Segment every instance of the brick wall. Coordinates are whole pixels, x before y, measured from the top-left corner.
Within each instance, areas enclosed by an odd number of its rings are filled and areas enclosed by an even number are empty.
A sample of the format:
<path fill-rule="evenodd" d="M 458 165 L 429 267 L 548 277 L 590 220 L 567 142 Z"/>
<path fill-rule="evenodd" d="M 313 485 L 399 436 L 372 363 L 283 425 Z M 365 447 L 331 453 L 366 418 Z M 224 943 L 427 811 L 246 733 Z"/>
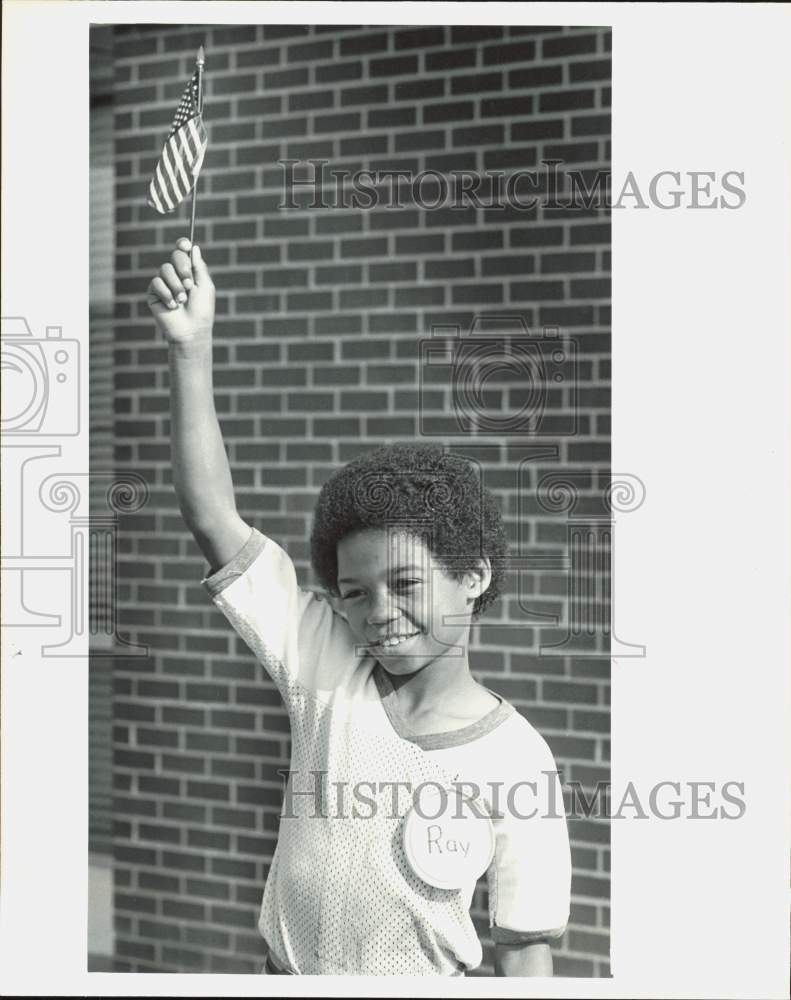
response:
<path fill-rule="evenodd" d="M 157 218 L 143 196 L 170 120 L 202 41 L 206 47 L 206 118 L 211 140 L 199 184 L 198 234 L 218 288 L 216 403 L 232 465 L 240 514 L 281 543 L 291 554 L 303 584 L 311 582 L 307 563 L 309 520 L 318 488 L 329 473 L 360 451 L 392 439 L 442 442 L 479 461 L 486 482 L 500 501 L 526 570 L 510 573 L 511 591 L 475 630 L 471 663 L 483 683 L 509 698 L 546 735 L 565 778 L 590 786 L 609 777 L 609 650 L 606 631 L 540 657 L 539 645 L 562 641 L 569 616 L 569 574 L 561 568 L 577 539 L 596 537 L 602 572 L 577 574 L 578 581 L 595 579 L 597 608 L 607 608 L 607 530 L 569 522 L 569 512 L 535 496 L 545 475 L 562 473 L 578 491 L 577 518 L 601 512 L 601 495 L 609 472 L 609 218 L 604 208 L 277 209 L 283 198 L 280 159 L 327 159 L 330 167 L 478 172 L 535 168 L 543 158 L 561 161 L 586 175 L 609 162 L 609 33 L 605 28 L 262 26 L 205 28 L 119 26 L 115 31 L 116 297 L 114 375 L 115 465 L 144 475 L 152 490 L 148 505 L 123 519 L 120 538 L 120 616 L 126 634 L 152 648 L 149 660 L 121 661 L 113 669 L 113 842 L 118 970 L 257 971 L 262 947 L 255 926 L 263 885 L 276 840 L 281 781 L 275 772 L 289 763 L 288 725 L 277 692 L 198 585 L 206 567 L 182 524 L 171 485 L 166 355 L 143 302 L 148 279 L 187 228 L 187 207 L 179 218 Z M 559 433 L 541 438 L 512 434 L 455 436 L 448 388 L 440 379 L 427 392 L 425 422 L 418 422 L 419 342 L 438 324 L 466 327 L 481 313 L 520 314 L 531 328 L 556 324 L 578 347 L 575 379 L 548 393 L 545 426 Z M 556 954 L 556 974 L 574 976 L 608 975 L 609 829 L 603 820 L 571 819 L 574 865 L 572 922 Z M 506 375 L 487 384 L 491 406 L 519 406 L 519 387 Z M 482 973 L 492 974 L 484 885 L 475 893 L 474 919 L 485 945 Z M 563 433 L 573 391 L 579 412 L 575 435 Z M 555 628 L 534 613 L 561 614 Z"/>

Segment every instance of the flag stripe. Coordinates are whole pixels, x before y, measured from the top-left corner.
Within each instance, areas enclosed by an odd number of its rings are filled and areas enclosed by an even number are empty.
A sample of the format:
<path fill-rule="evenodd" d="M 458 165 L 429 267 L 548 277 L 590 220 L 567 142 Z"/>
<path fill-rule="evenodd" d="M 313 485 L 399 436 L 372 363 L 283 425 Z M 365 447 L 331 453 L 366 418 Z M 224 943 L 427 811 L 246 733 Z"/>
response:
<path fill-rule="evenodd" d="M 184 128 L 178 133 L 179 151 L 179 157 L 184 176 L 185 183 L 188 189 L 191 189 L 194 175 L 193 165 L 195 160 L 195 151 L 192 150 L 188 142 Z"/>
<path fill-rule="evenodd" d="M 168 207 L 168 211 L 172 211 L 175 209 L 177 202 L 174 202 L 170 196 L 162 168 L 161 162 L 157 167 L 156 174 L 160 192 L 163 199 Z"/>
<path fill-rule="evenodd" d="M 147 202 L 154 210 L 161 214 L 172 213 L 194 187 L 204 160 L 207 144 L 207 135 L 197 103 L 198 87 L 198 71 L 196 70 L 183 94 L 161 154 L 149 184 Z"/>
<path fill-rule="evenodd" d="M 158 194 L 157 186 L 152 178 L 149 187 L 149 204 L 156 209 L 159 213 L 163 214 L 167 211 L 163 206 Z"/>
<path fill-rule="evenodd" d="M 176 204 L 182 200 L 184 194 L 180 191 L 178 181 L 170 157 L 171 144 L 170 139 L 163 150 L 162 159 L 163 164 L 168 177 L 173 198 Z"/>
<path fill-rule="evenodd" d="M 169 140 L 170 149 L 177 177 L 185 195 L 189 192 L 191 185 L 191 179 L 186 170 L 180 148 L 182 133 L 182 129 Z"/>

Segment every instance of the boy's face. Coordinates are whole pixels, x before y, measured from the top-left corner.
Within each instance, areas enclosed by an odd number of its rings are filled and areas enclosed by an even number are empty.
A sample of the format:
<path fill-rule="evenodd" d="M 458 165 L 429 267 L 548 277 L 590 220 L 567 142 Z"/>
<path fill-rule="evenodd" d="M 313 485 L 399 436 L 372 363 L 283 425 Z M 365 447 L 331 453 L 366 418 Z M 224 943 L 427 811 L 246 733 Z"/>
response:
<path fill-rule="evenodd" d="M 466 574 L 462 581 L 451 577 L 421 540 L 403 532 L 376 528 L 362 530 L 347 536 L 338 543 L 338 586 L 342 606 L 357 641 L 366 646 L 388 672 L 395 674 L 411 674 L 443 655 L 466 658 L 470 619 L 475 599 L 486 590 L 491 578 L 488 560 L 483 560 L 480 572 Z"/>

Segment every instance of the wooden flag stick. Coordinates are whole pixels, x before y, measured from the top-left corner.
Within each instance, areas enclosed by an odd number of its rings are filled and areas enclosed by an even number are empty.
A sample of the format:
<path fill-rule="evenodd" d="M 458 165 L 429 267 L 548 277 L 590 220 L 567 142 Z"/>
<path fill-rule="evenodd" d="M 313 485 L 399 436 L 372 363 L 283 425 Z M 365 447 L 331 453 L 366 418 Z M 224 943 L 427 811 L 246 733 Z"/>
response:
<path fill-rule="evenodd" d="M 199 48 L 196 61 L 198 69 L 198 109 L 201 116 L 203 109 L 203 72 L 205 60 L 204 49 L 202 45 Z M 192 191 L 191 217 L 189 238 L 192 245 L 194 241 L 197 189 L 198 177 L 196 176 Z"/>

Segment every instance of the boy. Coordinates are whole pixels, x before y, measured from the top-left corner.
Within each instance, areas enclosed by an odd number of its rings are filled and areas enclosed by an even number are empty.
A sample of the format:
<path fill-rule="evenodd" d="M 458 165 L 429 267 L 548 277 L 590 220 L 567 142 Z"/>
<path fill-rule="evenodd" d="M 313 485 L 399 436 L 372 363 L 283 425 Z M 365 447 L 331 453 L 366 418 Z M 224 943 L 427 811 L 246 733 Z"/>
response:
<path fill-rule="evenodd" d="M 199 249 L 183 238 L 148 287 L 148 304 L 169 345 L 174 483 L 183 517 L 211 567 L 203 586 L 275 681 L 291 719 L 292 759 L 278 842 L 266 884 L 259 925 L 268 948 L 268 973 L 462 975 L 481 964 L 482 950 L 468 911 L 479 872 L 465 863 L 470 844 L 447 836 L 449 818 L 445 812 L 428 829 L 428 856 L 418 860 L 410 836 L 423 813 L 416 802 L 405 812 L 401 789 L 465 787 L 470 802 L 486 805 L 486 818 L 472 824 L 492 845 L 487 860 L 490 923 L 498 975 L 552 975 L 549 941 L 562 935 L 569 913 L 570 854 L 559 783 L 552 755 L 543 739 L 507 702 L 475 681 L 468 666 L 470 621 L 497 597 L 504 575 L 505 536 L 496 502 L 478 489 L 470 464 L 437 448 L 384 447 L 354 461 L 334 475 L 321 490 L 311 535 L 311 559 L 328 596 L 299 589 L 291 560 L 278 545 L 245 523 L 236 512 L 230 472 L 213 403 L 211 363 L 215 289 Z M 341 801 L 350 788 L 355 802 Z"/>

